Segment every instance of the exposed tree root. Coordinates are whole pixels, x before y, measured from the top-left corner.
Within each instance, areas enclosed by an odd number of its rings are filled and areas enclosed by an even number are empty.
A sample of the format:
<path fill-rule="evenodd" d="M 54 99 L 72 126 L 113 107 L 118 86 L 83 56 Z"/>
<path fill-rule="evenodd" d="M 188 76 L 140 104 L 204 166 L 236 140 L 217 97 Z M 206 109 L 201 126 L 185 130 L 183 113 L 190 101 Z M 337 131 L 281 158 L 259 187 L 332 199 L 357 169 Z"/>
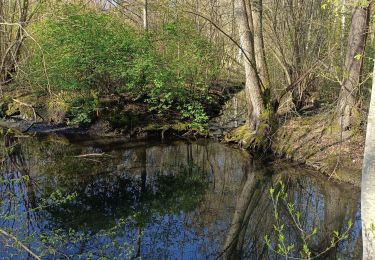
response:
<path fill-rule="evenodd" d="M 247 149 L 254 150 L 252 151 L 259 150 L 268 150 L 270 147 L 270 140 L 268 136 L 269 126 L 267 123 L 261 123 L 258 127 L 257 131 L 251 131 L 247 123 L 246 124 L 235 129 L 224 136 L 224 141 L 232 143 L 238 143 L 242 148 Z"/>

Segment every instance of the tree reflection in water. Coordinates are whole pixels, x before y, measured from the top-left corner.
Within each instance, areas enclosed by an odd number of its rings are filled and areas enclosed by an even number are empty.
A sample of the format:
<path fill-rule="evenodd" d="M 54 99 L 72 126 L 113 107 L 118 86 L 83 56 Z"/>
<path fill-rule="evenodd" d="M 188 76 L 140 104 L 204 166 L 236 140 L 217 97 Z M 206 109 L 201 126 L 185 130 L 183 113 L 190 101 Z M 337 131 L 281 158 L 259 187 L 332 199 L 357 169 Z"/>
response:
<path fill-rule="evenodd" d="M 63 258 L 77 256 L 85 258 L 114 257 L 122 258 L 141 257 L 146 259 L 165 258 L 190 259 L 224 258 L 231 259 L 269 259 L 278 257 L 270 253 L 264 242 L 264 236 L 273 234 L 273 219 L 272 204 L 269 197 L 269 188 L 280 180 L 284 181 L 288 188 L 289 197 L 302 214 L 303 224 L 307 230 L 315 226 L 320 229 L 311 247 L 317 251 L 324 248 L 333 230 L 342 230 L 350 217 L 354 220 L 355 226 L 348 239 L 329 252 L 326 258 L 355 258 L 360 254 L 359 191 L 350 187 L 330 183 L 320 176 L 300 168 L 264 165 L 245 152 L 210 141 L 199 141 L 191 143 L 179 141 L 166 144 L 155 142 L 141 142 L 127 143 L 116 140 L 54 137 L 32 138 L 17 138 L 13 135 L 5 135 L 1 144 L 2 161 L 0 190 L 1 208 L 0 228 L 8 230 L 35 252 L 47 258 Z M 26 257 L 25 253 L 14 245 L 9 239 L 1 237 L 0 254 L 6 256 L 16 254 L 20 257 Z M 287 241 L 299 245 L 298 231 L 294 227 L 284 208 L 281 213 L 287 228 Z M 76 157 L 80 154 L 105 153 L 103 157 Z"/>
<path fill-rule="evenodd" d="M 258 174 L 259 170 L 253 166 L 250 177 L 245 180 L 237 199 L 236 206 L 231 225 L 222 249 L 221 256 L 226 259 L 237 259 L 241 258 L 250 259 L 283 259 L 283 257 L 271 251 L 265 243 L 264 237 L 268 235 L 274 243 L 272 247 L 276 247 L 278 239 L 274 230 L 274 208 L 269 196 L 270 187 L 276 187 L 279 181 L 286 182 L 289 201 L 295 205 L 297 211 L 301 212 L 303 230 L 310 232 L 316 227 L 318 232 L 309 245 L 314 254 L 318 254 L 330 246 L 334 231 L 344 232 L 350 219 L 356 222 L 348 239 L 342 242 L 319 258 L 324 259 L 359 259 L 361 254 L 360 219 L 359 213 L 358 191 L 349 187 L 337 185 L 321 180 L 322 176 L 317 176 L 313 173 L 307 174 L 301 174 L 301 169 L 287 168 L 283 170 L 279 168 L 279 174 L 268 175 Z M 303 245 L 300 232 L 287 210 L 287 205 L 283 204 L 279 208 L 282 222 L 285 226 L 285 245 L 294 244 L 293 256 L 298 258 Z"/>

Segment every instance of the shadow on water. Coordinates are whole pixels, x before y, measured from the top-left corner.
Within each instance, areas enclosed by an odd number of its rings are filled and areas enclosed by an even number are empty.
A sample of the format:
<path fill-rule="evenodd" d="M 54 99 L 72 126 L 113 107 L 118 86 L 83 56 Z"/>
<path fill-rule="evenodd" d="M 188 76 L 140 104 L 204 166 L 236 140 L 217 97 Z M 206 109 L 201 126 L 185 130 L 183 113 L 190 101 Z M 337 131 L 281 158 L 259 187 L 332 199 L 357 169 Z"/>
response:
<path fill-rule="evenodd" d="M 344 231 L 350 218 L 355 224 L 348 238 L 324 255 L 324 259 L 357 259 L 361 253 L 359 191 L 349 186 L 333 184 L 320 175 L 305 169 L 272 163 L 266 166 L 253 158 L 247 153 L 212 141 L 198 141 L 191 143 L 179 141 L 169 143 L 151 142 L 136 142 L 132 143 L 108 139 L 93 140 L 83 139 L 72 142 L 63 137 L 31 138 L 17 137 L 8 134 L 3 136 L 0 145 L 1 174 L 0 185 L 0 228 L 14 235 L 25 245 L 45 259 L 79 257 L 85 258 L 116 257 L 120 259 L 139 257 L 146 259 L 215 259 L 219 258 L 234 259 L 283 259 L 271 252 L 265 244 L 264 236 L 269 235 L 272 241 L 277 241 L 273 230 L 274 220 L 273 206 L 268 190 L 282 180 L 286 185 L 289 199 L 301 213 L 302 224 L 305 231 L 318 227 L 318 232 L 309 245 L 315 252 L 319 252 L 329 245 L 334 230 Z M 285 225 L 286 242 L 295 244 L 294 255 L 302 245 L 299 233 L 285 207 L 281 205 L 280 215 Z M 27 254 L 9 237 L 0 237 L 0 256 L 25 258 Z"/>

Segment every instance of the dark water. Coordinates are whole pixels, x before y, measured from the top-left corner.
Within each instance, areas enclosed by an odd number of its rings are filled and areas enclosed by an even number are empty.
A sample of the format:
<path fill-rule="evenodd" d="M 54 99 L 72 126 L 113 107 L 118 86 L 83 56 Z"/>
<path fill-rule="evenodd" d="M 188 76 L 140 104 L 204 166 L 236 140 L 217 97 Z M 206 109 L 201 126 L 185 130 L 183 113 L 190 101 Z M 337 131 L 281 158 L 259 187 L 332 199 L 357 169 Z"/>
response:
<path fill-rule="evenodd" d="M 30 137 L 1 136 L 0 145 L 1 172 L 0 187 L 0 228 L 12 234 L 24 245 L 44 259 L 122 259 L 138 257 L 145 259 L 215 259 L 219 258 L 272 259 L 284 259 L 265 246 L 264 235 L 270 236 L 272 246 L 276 246 L 277 240 L 274 230 L 274 207 L 268 191 L 280 181 L 285 183 L 289 200 L 301 214 L 301 226 L 307 233 L 315 227 L 319 230 L 308 242 L 312 253 L 322 251 L 329 245 L 333 231 L 344 231 L 350 218 L 354 224 L 347 238 L 320 258 L 325 259 L 359 259 L 361 254 L 359 190 L 345 185 L 333 184 L 320 175 L 303 168 L 293 167 L 280 163 L 263 164 L 245 152 L 211 141 L 186 142 L 182 141 L 168 143 L 154 142 L 123 142 L 119 140 L 74 138 L 75 140 L 59 137 L 30 138 Z M 295 244 L 291 254 L 297 257 L 302 245 L 300 233 L 286 209 L 286 205 L 280 204 L 278 209 L 284 228 L 285 244 Z M 0 234 L 0 258 L 24 259 L 30 257 L 14 239 Z"/>

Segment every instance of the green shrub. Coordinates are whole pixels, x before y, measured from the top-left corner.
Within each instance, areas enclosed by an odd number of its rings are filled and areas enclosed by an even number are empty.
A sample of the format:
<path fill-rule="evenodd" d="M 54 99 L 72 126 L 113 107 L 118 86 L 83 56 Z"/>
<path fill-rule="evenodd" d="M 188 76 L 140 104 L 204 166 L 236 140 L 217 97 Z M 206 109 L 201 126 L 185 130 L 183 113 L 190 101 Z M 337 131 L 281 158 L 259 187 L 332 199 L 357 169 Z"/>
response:
<path fill-rule="evenodd" d="M 182 119 L 190 120 L 192 128 L 199 127 L 207 123 L 208 119 L 202 104 L 208 102 L 208 90 L 213 81 L 218 77 L 220 62 L 209 41 L 199 34 L 191 22 L 186 20 L 180 20 L 179 22 L 169 23 L 165 25 L 159 33 L 154 37 L 162 40 L 156 41 L 155 46 L 163 69 L 158 72 L 150 90 L 147 101 L 150 105 L 150 109 L 163 113 L 167 110 L 171 110 L 179 112 Z"/>
<path fill-rule="evenodd" d="M 196 125 L 204 125 L 208 120 L 202 104 L 207 101 L 207 96 L 209 87 L 218 74 L 219 62 L 209 42 L 197 32 L 189 22 L 183 21 L 168 24 L 156 33 L 140 33 L 128 26 L 113 13 L 90 10 L 83 10 L 73 5 L 66 5 L 59 12 L 33 25 L 34 37 L 39 44 L 30 41 L 29 45 L 34 47 L 33 54 L 24 67 L 29 82 L 34 86 L 41 86 L 46 90 L 49 83 L 53 92 L 68 91 L 72 92 L 87 93 L 88 98 L 84 101 L 77 99 L 78 105 L 73 105 L 70 114 L 71 122 L 78 123 L 90 123 L 95 106 L 90 98 L 90 93 L 94 91 L 97 95 L 127 93 L 136 102 L 145 102 L 149 104 L 149 110 L 160 115 L 170 115 L 179 117 Z"/>
<path fill-rule="evenodd" d="M 74 99 L 70 105 L 70 107 L 68 113 L 69 123 L 74 125 L 77 124 L 90 124 L 95 116 L 95 110 L 96 112 L 98 105 L 98 100 L 92 97 L 83 97 L 85 98 L 80 98 Z"/>
<path fill-rule="evenodd" d="M 141 36 L 114 16 L 109 14 L 88 10 L 84 11 L 72 5 L 68 5 L 63 9 L 62 14 L 48 18 L 34 26 L 35 38 L 43 51 L 44 57 L 51 86 L 53 90 L 95 90 L 101 93 L 105 92 L 113 93 L 121 89 L 131 89 L 135 87 L 141 88 L 147 84 L 147 77 L 152 75 L 154 69 L 153 56 L 146 38 Z M 35 83 L 43 85 L 47 84 L 41 57 L 41 52 L 35 49 L 35 53 L 29 63 L 29 70 L 28 77 Z"/>
<path fill-rule="evenodd" d="M 213 48 L 208 40 L 197 32 L 194 25 L 188 20 L 180 20 L 179 22 L 169 23 L 165 25 L 160 33 L 162 40 L 157 48 L 161 50 L 161 54 L 169 70 L 174 74 L 176 78 L 182 80 L 185 86 L 186 87 L 192 90 L 206 90 L 209 84 L 216 78 L 219 71 L 220 62 Z"/>

